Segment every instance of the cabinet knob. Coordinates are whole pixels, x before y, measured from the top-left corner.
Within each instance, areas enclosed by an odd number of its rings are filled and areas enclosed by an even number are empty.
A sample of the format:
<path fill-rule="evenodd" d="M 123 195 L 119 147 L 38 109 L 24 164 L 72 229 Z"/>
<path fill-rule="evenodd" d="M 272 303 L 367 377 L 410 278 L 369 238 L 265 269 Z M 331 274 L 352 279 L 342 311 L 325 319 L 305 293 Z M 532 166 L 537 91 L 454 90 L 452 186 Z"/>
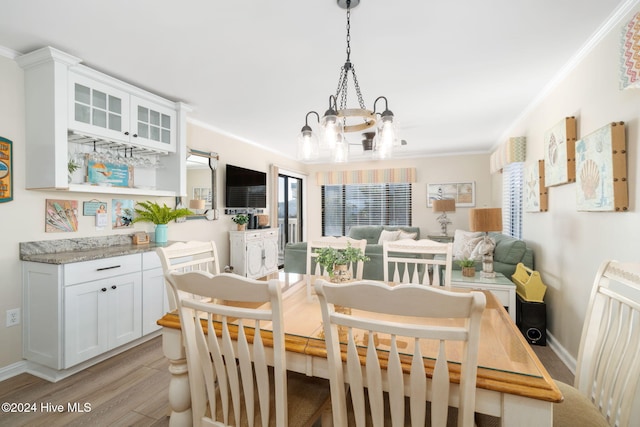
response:
<path fill-rule="evenodd" d="M 102 292 L 106 292 L 108 290 L 106 288 L 102 288 L 101 290 Z"/>
<path fill-rule="evenodd" d="M 139 136 L 137 134 L 133 134 L 133 137 L 136 138 Z"/>
<path fill-rule="evenodd" d="M 111 288 L 111 289 L 115 289 L 114 290 L 118 287 L 116 285 L 112 285 Z"/>
<path fill-rule="evenodd" d="M 130 132 L 126 131 L 123 133 L 128 136 L 130 134 L 128 133 Z"/>

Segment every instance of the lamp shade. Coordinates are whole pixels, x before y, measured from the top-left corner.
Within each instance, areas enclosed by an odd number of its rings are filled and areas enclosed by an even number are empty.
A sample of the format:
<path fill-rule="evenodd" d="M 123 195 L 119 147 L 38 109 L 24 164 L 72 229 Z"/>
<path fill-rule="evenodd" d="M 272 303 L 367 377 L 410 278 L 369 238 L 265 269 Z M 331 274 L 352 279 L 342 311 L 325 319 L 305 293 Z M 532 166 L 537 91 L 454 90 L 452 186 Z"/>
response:
<path fill-rule="evenodd" d="M 205 208 L 205 200 L 196 199 L 194 200 L 190 200 L 189 205 L 189 207 L 190 209 L 201 210 Z"/>
<path fill-rule="evenodd" d="M 455 207 L 455 199 L 441 199 L 437 200 L 432 200 L 432 212 L 455 212 L 456 208 Z"/>
<path fill-rule="evenodd" d="M 501 208 L 475 208 L 470 210 L 469 217 L 469 223 L 470 231 L 482 231 L 480 232 L 498 231 L 502 231 L 502 212 Z"/>

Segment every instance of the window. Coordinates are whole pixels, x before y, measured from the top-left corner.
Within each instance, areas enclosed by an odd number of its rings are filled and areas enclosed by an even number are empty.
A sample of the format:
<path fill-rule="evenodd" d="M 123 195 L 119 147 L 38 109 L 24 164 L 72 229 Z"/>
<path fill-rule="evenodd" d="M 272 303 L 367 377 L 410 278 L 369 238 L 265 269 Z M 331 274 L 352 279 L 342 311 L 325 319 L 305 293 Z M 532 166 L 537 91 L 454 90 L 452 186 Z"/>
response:
<path fill-rule="evenodd" d="M 343 236 L 348 234 L 351 227 L 357 225 L 377 225 L 410 226 L 412 221 L 411 212 L 411 184 L 406 182 L 401 184 L 363 184 L 341 185 L 323 185 L 322 190 L 322 236 Z"/>
<path fill-rule="evenodd" d="M 522 225 L 523 199 L 524 163 L 520 162 L 515 162 L 504 166 L 503 171 L 503 200 L 502 204 L 503 224 L 503 234 L 505 234 L 520 239 L 522 238 Z"/>

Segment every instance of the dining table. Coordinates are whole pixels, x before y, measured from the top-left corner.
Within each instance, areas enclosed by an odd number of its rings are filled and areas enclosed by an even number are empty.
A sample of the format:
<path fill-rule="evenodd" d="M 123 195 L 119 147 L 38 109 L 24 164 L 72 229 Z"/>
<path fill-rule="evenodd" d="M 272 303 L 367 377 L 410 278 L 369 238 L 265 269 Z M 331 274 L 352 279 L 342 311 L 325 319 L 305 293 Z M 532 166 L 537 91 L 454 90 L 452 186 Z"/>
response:
<path fill-rule="evenodd" d="M 557 386 L 498 299 L 489 291 L 484 291 L 487 303 L 482 315 L 476 384 L 476 412 L 499 418 L 501 426 L 530 426 L 541 427 L 552 426 L 553 403 L 562 401 L 563 397 Z M 278 272 L 262 279 L 279 279 L 282 291 L 287 370 L 327 379 L 329 371 L 319 300 L 314 293 L 309 299 L 306 290 L 306 275 Z M 171 376 L 168 393 L 171 412 L 170 426 L 190 426 L 192 421 L 188 371 L 178 313 L 174 311 L 166 314 L 157 322 L 162 328 L 163 352 L 168 359 Z M 447 355 L 452 384 L 449 393 L 456 396 L 461 353 L 454 345 Z M 408 342 L 401 350 L 406 354 L 406 364 L 403 368 L 409 371 L 412 348 Z M 378 350 L 383 352 L 388 348 L 389 340 L 380 335 L 377 339 Z M 429 359 L 434 357 L 427 352 L 424 357 L 429 376 Z M 462 293 L 470 290 L 455 290 Z M 456 405 L 455 398 L 449 401 Z M 271 332 L 263 330 L 263 335 Z M 265 343 L 270 341 L 266 336 Z M 317 278 L 311 277 L 312 282 Z"/>

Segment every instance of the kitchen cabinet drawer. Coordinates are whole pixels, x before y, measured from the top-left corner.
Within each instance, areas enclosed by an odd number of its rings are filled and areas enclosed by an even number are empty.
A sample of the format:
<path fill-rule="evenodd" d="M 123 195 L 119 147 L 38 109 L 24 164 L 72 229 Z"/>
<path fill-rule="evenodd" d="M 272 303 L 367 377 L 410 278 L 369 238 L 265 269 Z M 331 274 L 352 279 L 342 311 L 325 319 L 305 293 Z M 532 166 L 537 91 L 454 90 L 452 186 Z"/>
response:
<path fill-rule="evenodd" d="M 141 254 L 133 254 L 88 261 L 64 265 L 65 286 L 117 276 L 141 271 Z"/>

